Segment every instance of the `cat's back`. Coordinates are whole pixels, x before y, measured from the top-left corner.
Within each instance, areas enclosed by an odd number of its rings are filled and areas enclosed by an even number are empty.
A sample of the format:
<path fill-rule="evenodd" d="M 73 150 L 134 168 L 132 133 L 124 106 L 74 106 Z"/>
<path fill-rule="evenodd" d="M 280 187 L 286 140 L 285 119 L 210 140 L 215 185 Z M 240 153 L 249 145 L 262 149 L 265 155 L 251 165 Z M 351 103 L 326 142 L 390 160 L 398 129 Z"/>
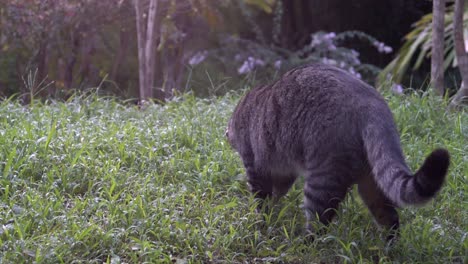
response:
<path fill-rule="evenodd" d="M 260 87 L 253 92 L 252 97 L 256 98 L 256 104 L 259 109 L 258 115 L 268 115 L 272 114 L 288 123 L 318 122 L 323 123 L 323 119 L 332 119 L 338 123 L 347 123 L 345 119 L 349 120 L 350 115 L 354 115 L 360 120 L 370 118 L 375 115 L 382 114 L 390 118 L 391 114 L 383 98 L 375 89 L 344 70 L 331 66 L 320 64 L 313 64 L 293 69 L 286 73 L 277 81 L 273 84 L 267 87 Z M 262 109 L 268 110 L 263 113 Z"/>
<path fill-rule="evenodd" d="M 322 64 L 312 64 L 293 69 L 286 73 L 276 82 L 271 87 L 272 93 L 277 94 L 278 98 L 282 98 L 300 100 L 312 100 L 310 99 L 335 101 L 341 99 L 338 103 L 345 103 L 356 98 L 360 101 L 368 100 L 373 98 L 378 101 L 383 99 L 375 89 L 349 73 L 336 67 Z"/>

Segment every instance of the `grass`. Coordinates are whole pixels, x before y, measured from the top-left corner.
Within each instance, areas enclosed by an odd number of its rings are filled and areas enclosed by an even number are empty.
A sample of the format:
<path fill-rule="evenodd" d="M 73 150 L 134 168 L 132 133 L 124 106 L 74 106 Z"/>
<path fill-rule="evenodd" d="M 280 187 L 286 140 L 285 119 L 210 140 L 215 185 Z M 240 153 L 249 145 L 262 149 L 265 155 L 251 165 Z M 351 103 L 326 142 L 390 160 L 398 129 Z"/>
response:
<path fill-rule="evenodd" d="M 403 97 L 387 96 L 401 133 L 403 147 L 411 168 L 415 170 L 431 150 L 438 146 L 445 146 L 453 156 L 447 183 L 435 200 L 423 208 L 400 209 L 402 223 L 401 238 L 393 247 L 386 247 L 383 233 L 378 229 L 356 193 L 352 192 L 339 209 L 338 216 L 325 233 L 313 241 L 307 241 L 300 233 L 304 224 L 300 182 L 272 210 L 261 216 L 255 213 L 256 203 L 247 190 L 239 157 L 231 149 L 224 139 L 225 124 L 239 97 L 230 95 L 221 98 L 203 99 L 185 96 L 163 106 L 153 105 L 142 111 L 109 98 L 77 96 L 65 103 L 54 102 L 47 104 L 36 102 L 33 107 L 25 107 L 13 100 L 0 102 L 0 263 L 210 263 L 420 263 L 467 263 L 468 259 L 468 115 L 464 113 L 445 113 L 443 101 L 433 97 L 413 95 Z"/>

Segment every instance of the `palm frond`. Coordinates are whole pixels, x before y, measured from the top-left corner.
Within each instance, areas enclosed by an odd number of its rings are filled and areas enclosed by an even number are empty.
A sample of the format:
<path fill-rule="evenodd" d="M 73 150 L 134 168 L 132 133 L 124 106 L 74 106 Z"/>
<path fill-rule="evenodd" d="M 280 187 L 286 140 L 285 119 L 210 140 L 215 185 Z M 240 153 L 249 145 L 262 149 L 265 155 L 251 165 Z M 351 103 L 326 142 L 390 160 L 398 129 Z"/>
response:
<path fill-rule="evenodd" d="M 379 84 L 386 82 L 391 77 L 393 82 L 400 83 L 403 79 L 408 70 L 415 71 L 421 66 L 425 59 L 430 58 L 432 53 L 432 13 L 425 15 L 418 21 L 413 24 L 413 30 L 411 31 L 404 37 L 405 41 L 401 48 L 398 51 L 396 56 L 381 72 L 378 76 L 377 80 Z M 453 6 L 448 6 L 445 16 L 444 45 L 444 70 L 457 65 L 454 47 L 453 36 L 453 15 L 454 11 Z M 464 20 L 465 28 L 468 23 L 468 9 L 465 9 Z M 468 41 L 468 34 L 465 34 L 465 42 Z"/>

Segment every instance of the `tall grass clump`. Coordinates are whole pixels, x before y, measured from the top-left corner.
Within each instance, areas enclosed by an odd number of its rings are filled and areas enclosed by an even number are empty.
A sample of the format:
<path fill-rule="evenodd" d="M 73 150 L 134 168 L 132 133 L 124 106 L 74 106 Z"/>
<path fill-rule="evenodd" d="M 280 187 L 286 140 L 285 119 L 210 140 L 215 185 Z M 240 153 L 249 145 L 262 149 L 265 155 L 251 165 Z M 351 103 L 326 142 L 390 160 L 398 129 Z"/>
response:
<path fill-rule="evenodd" d="M 445 146 L 453 156 L 447 183 L 435 200 L 423 208 L 409 208 L 401 210 L 401 238 L 391 248 L 385 245 L 384 235 L 373 223 L 371 217 L 357 195 L 351 193 L 339 209 L 337 220 L 331 224 L 327 231 L 311 242 L 301 235 L 304 219 L 301 207 L 302 197 L 301 187 L 298 183 L 272 210 L 260 215 L 255 213 L 256 203 L 247 190 L 240 161 L 225 140 L 224 133 L 227 121 L 239 96 L 229 94 L 221 98 L 201 99 L 188 95 L 163 105 L 152 105 L 142 110 L 114 99 L 94 96 L 76 96 L 65 102 L 35 102 L 34 106 L 24 106 L 13 100 L 4 100 L 0 106 L 0 263 L 292 263 L 466 263 L 468 251 L 468 145 L 468 115 L 464 113 L 447 113 L 444 109 L 446 103 L 440 99 L 412 94 L 403 97 L 387 95 L 401 134 L 402 144 L 409 163 L 415 170 L 431 150 L 439 146 Z"/>

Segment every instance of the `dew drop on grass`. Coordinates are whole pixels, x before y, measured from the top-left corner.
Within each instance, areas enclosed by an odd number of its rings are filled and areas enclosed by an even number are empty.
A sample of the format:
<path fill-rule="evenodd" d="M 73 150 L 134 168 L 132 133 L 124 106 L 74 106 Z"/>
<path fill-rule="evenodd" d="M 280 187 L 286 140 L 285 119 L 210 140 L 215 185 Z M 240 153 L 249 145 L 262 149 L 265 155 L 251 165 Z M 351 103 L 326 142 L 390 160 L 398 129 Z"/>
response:
<path fill-rule="evenodd" d="M 13 220 L 9 221 L 8 222 L 8 223 L 4 225 L 1 226 L 0 231 L 0 235 L 4 235 L 2 234 L 9 232 L 14 229 Z"/>
<path fill-rule="evenodd" d="M 25 209 L 17 205 L 13 205 L 12 210 L 14 214 L 21 214 L 24 210 Z"/>
<path fill-rule="evenodd" d="M 24 251 L 23 249 L 23 254 L 30 257 L 34 258 L 36 255 L 35 251 L 27 249 L 25 249 Z"/>

